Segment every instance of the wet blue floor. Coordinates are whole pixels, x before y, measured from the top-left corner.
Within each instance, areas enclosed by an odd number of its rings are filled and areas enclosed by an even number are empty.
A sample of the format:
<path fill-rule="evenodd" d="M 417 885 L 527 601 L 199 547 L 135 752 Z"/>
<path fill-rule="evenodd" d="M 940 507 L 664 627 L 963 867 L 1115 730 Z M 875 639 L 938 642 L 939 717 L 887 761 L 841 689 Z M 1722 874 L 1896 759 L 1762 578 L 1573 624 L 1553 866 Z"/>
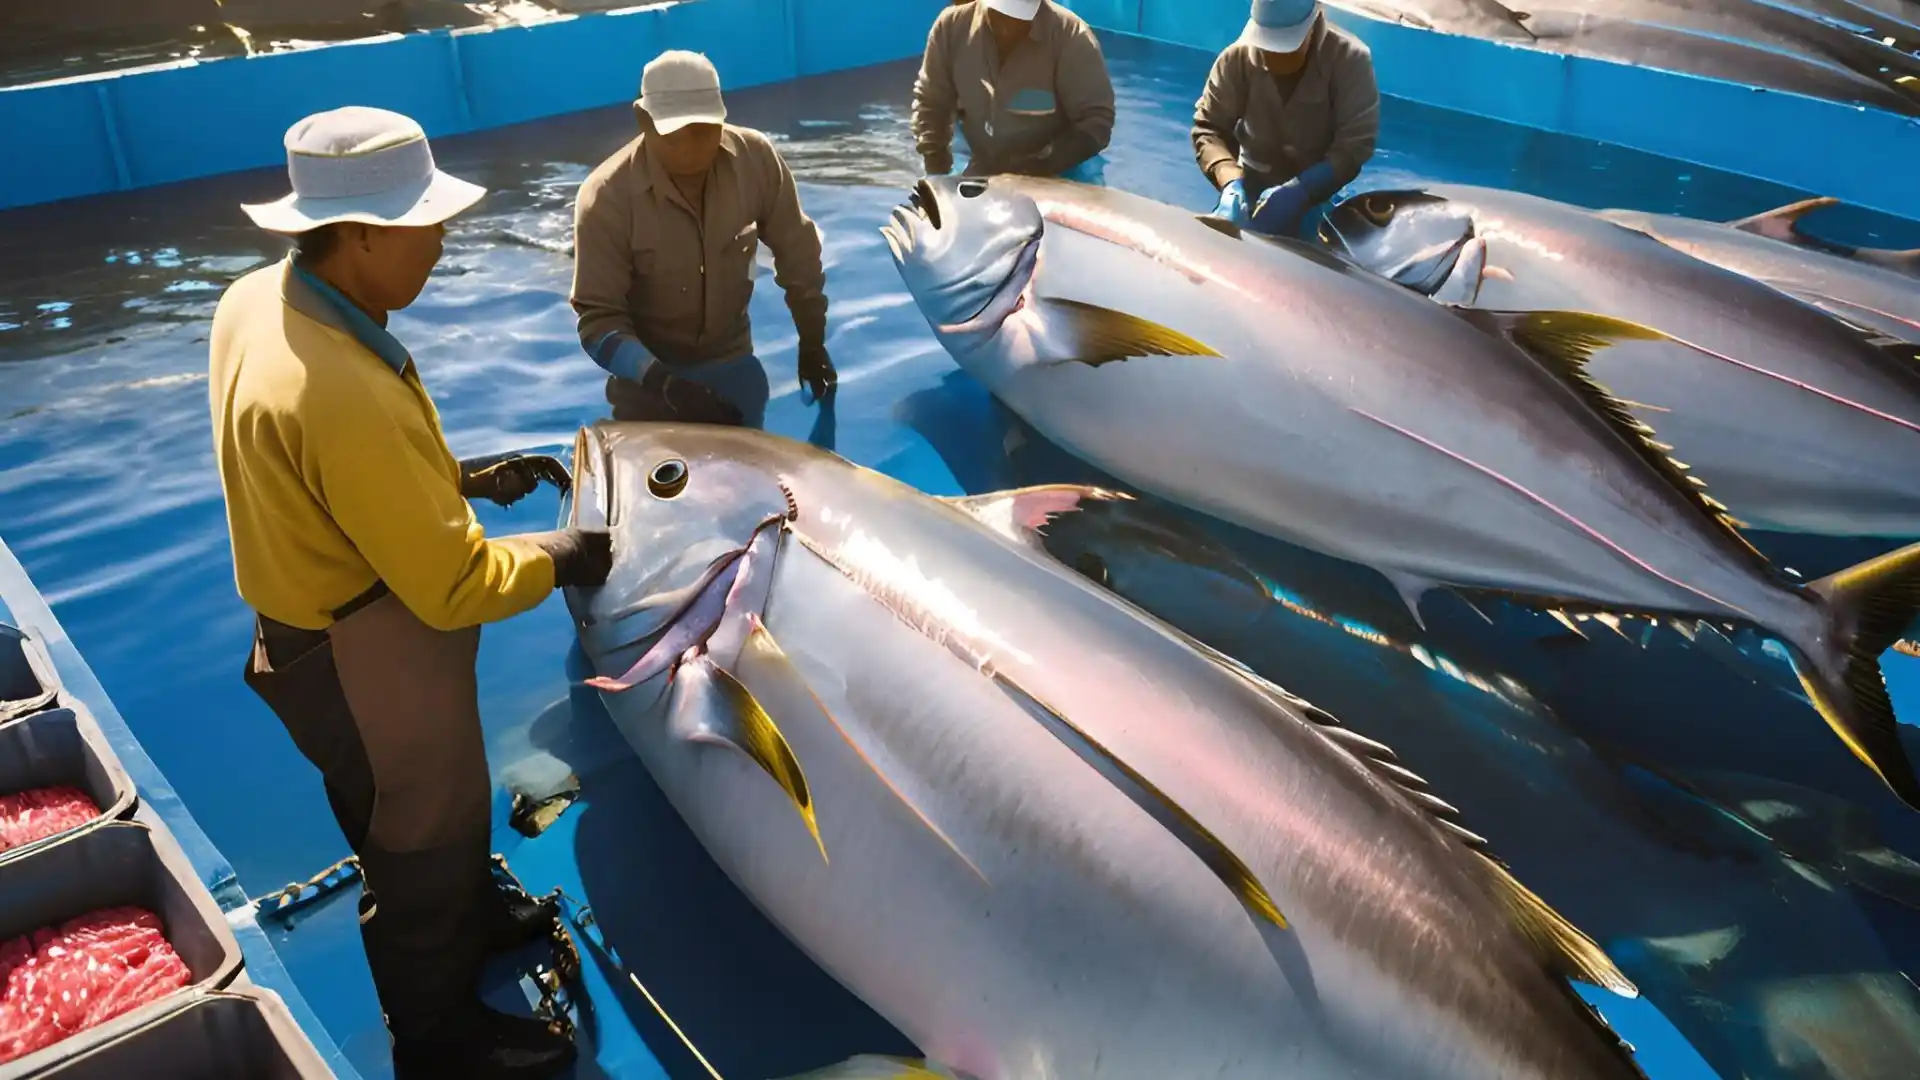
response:
<path fill-rule="evenodd" d="M 1694 1001 L 1721 1066 L 1884 1033 L 1859 1028 L 1860 972 L 1888 973 L 1920 951 L 1907 911 L 1847 889 L 1823 889 L 1775 855 L 1596 754 L 1574 731 L 1626 757 L 1771 775 L 1859 800 L 1900 848 L 1920 855 L 1920 824 L 1883 794 L 1765 668 L 1735 670 L 1673 640 L 1540 644 L 1505 616 L 1498 631 L 1450 601 L 1436 601 L 1424 635 L 1375 576 L 1221 529 L 1236 554 L 1297 594 L 1297 604 L 1233 619 L 1232 593 L 1159 593 L 1183 571 L 1148 564 L 1140 598 L 1394 746 L 1539 890 L 1675 1001 Z M 285 178 L 271 171 L 0 215 L 0 527 L 137 733 L 254 895 L 307 876 L 346 853 L 314 775 L 239 677 L 251 620 L 235 595 L 207 426 L 206 323 L 224 283 L 281 250 L 249 227 L 235 203 L 278 195 Z M 569 697 L 567 613 L 558 599 L 484 633 L 480 684 L 493 766 L 501 784 L 543 795 L 574 773 L 583 799 L 535 842 L 502 830 L 500 846 L 534 889 L 560 886 L 593 904 L 608 938 L 726 1077 L 781 1075 L 861 1051 L 907 1050 L 902 1038 L 811 966 L 728 887 L 673 816 L 590 697 Z M 793 329 L 767 274 L 754 304 L 757 342 L 775 381 L 769 429 L 814 440 L 938 495 L 1079 473 L 1042 446 L 1010 457 L 1006 416 L 946 358 L 902 287 L 876 229 L 918 174 L 906 123 L 911 63 L 729 95 L 734 121 L 777 133 L 825 240 L 840 395 L 828 412 L 801 405 L 792 379 Z M 605 413 L 599 371 L 579 354 L 566 301 L 572 192 L 589 168 L 631 136 L 630 114 L 614 109 L 436 144 L 442 165 L 495 191 L 449 234 L 446 260 L 421 301 L 392 324 L 413 350 L 457 454 L 570 444 L 576 427 Z M 1571 201 L 1732 219 L 1813 194 L 1389 101 L 1379 153 L 1362 182 L 1431 179 L 1509 186 Z M 1186 126 L 1210 56 L 1109 38 L 1121 112 L 1105 181 L 1200 211 L 1213 201 L 1190 156 Z M 383 1038 L 350 913 L 340 901 L 312 912 L 279 940 L 287 962 L 330 1032 L 371 1077 L 382 1075 Z M 620 975 L 590 959 L 592 1076 L 705 1076 Z M 1604 1002 L 1657 1080 L 1713 1075 L 1648 1005 Z M 1886 246 L 1920 246 L 1920 225 L 1834 210 L 1819 223 L 1840 238 Z M 490 533 L 550 528 L 557 498 L 546 490 L 509 511 L 480 508 Z M 1505 671 L 1559 713 L 1520 708 L 1447 673 L 1435 656 L 1486 681 Z M 1852 562 L 1864 545 L 1793 545 L 1799 569 Z M 1876 1072 L 1790 1072 L 1775 1063 L 1750 1075 L 1883 1080 Z M 1900 693 L 1920 662 L 1895 656 L 1887 665 Z M 1373 629 L 1369 637 L 1327 620 L 1332 611 Z M 1751 943 L 1725 955 L 1726 930 Z"/>

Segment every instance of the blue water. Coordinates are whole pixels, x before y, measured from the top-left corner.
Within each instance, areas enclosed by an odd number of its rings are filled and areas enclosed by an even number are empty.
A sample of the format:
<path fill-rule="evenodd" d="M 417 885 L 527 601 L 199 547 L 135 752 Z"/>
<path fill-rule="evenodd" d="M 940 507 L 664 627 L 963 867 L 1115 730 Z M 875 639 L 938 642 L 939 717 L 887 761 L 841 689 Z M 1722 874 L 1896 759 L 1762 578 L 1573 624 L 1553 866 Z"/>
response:
<path fill-rule="evenodd" d="M 247 224 L 236 203 L 278 196 L 285 177 L 270 171 L 0 215 L 0 527 L 147 748 L 256 896 L 345 855 L 315 776 L 240 677 L 251 617 L 235 595 L 204 399 L 207 321 L 224 284 L 282 250 Z M 1765 971 L 1743 958 L 1672 994 L 1726 995 L 1733 1014 L 1755 1015 L 1797 980 L 1887 965 L 1879 945 L 1920 958 L 1901 911 L 1848 891 L 1780 909 L 1780 861 L 1701 825 L 1675 840 L 1665 793 L 1648 795 L 1572 733 L 1632 756 L 1779 776 L 1859 800 L 1906 851 L 1920 851 L 1920 832 L 1765 669 L 1742 673 L 1669 641 L 1552 646 L 1439 603 L 1425 634 L 1368 573 L 1221 531 L 1243 557 L 1298 594 L 1295 606 L 1224 624 L 1217 609 L 1170 602 L 1163 614 L 1248 653 L 1246 661 L 1398 745 L 1513 863 L 1582 926 L 1615 926 L 1621 955 L 1742 921 L 1768 936 Z M 492 762 L 501 785 L 542 795 L 576 773 L 584 796 L 551 831 L 510 851 L 514 867 L 537 890 L 559 885 L 593 903 L 609 939 L 726 1076 L 783 1074 L 858 1052 L 908 1049 L 900 1036 L 807 963 L 719 878 L 590 699 L 568 694 L 570 625 L 559 599 L 483 634 L 480 688 Z M 938 495 L 984 490 L 1077 467 L 1039 454 L 1003 455 L 1013 429 L 988 396 L 954 369 L 902 288 L 876 229 L 918 174 L 906 123 L 911 63 L 730 94 L 734 120 L 777 134 L 825 239 L 840 394 L 829 410 L 802 405 L 793 380 L 794 337 L 780 296 L 765 273 L 753 308 L 759 352 L 774 377 L 768 429 L 821 443 Z M 449 233 L 446 258 L 420 302 L 392 320 L 436 399 L 456 454 L 570 445 L 575 428 L 605 413 L 600 372 L 579 353 L 566 300 L 572 192 L 590 168 L 631 136 L 629 112 L 615 108 L 436 144 L 443 166 L 494 191 Z M 1390 101 L 1378 155 L 1361 183 L 1442 180 L 1509 186 L 1575 202 L 1733 218 L 1814 194 Z M 1213 201 L 1190 156 L 1186 125 L 1211 58 L 1191 51 L 1109 38 L 1121 118 L 1103 169 L 1107 183 L 1201 210 Z M 330 1031 L 371 1077 L 382 1074 L 382 1033 L 346 903 L 333 903 L 279 936 L 283 955 Z M 617 972 L 590 961 L 592 1063 L 581 1075 L 704 1076 Z M 1602 1001 L 1657 1080 L 1713 1075 L 1648 1005 Z M 1823 223 L 1837 238 L 1886 246 L 1920 246 L 1920 225 L 1838 210 Z M 557 498 L 545 490 L 512 509 L 479 508 L 495 534 L 551 527 Z M 1504 671 L 1552 710 L 1473 687 L 1465 673 L 1489 685 Z M 1852 561 L 1852 547 L 1791 548 L 1801 568 Z M 1710 849 L 1687 863 L 1661 863 L 1677 846 Z M 1896 683 L 1913 677 L 1911 660 L 1889 662 Z"/>

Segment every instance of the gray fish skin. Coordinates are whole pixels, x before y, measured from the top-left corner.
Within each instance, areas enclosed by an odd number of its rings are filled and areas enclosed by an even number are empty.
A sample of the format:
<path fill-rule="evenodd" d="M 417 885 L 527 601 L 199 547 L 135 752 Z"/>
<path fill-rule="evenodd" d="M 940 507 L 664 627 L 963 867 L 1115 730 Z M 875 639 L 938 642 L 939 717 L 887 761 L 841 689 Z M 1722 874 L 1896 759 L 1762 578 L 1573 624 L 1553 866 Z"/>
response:
<path fill-rule="evenodd" d="M 1441 584 L 1516 594 L 1536 601 L 1749 623 L 1783 642 L 1822 720 L 1908 804 L 1920 809 L 1920 786 L 1901 744 L 1877 662 L 1920 600 L 1920 544 L 1799 588 L 1721 521 L 1641 435 L 1608 418 L 1610 406 L 1518 347 L 1478 312 L 1457 313 L 1308 243 L 1252 239 L 1229 225 L 1114 189 L 1026 177 L 925 179 L 882 230 L 914 298 L 956 363 L 1054 443 L 1128 483 L 1215 516 L 1388 574 L 1417 613 L 1419 596 Z M 1556 312 L 1554 326 L 1594 326 L 1594 316 Z M 1703 270 L 1757 289 L 1742 278 L 1688 259 Z"/>
<path fill-rule="evenodd" d="M 1684 778 L 1717 800 L 1707 805 L 1661 784 L 1627 785 L 1618 769 L 1511 679 L 1433 666 L 1449 651 L 1435 641 L 1355 635 L 1343 625 L 1380 625 L 1381 599 L 1367 582 L 1322 575 L 1280 601 L 1266 579 L 1306 582 L 1302 570 L 1137 502 L 1089 506 L 1047 526 L 1042 549 L 1144 610 L 1342 714 L 1348 727 L 1394 748 L 1400 761 L 1461 807 L 1464 819 L 1549 900 L 1607 946 L 1631 979 L 1720 1076 L 1768 1080 L 1907 1080 L 1920 1075 L 1920 998 L 1852 899 L 1810 864 L 1852 881 L 1867 852 L 1883 870 L 1862 887 L 1882 889 L 1905 860 L 1881 846 L 1865 811 L 1822 795 L 1755 778 L 1688 773 Z M 1777 840 L 1792 828 L 1806 837 L 1783 853 L 1733 817 L 1734 812 Z M 1903 894 L 1920 896 L 1920 873 L 1907 872 Z"/>
<path fill-rule="evenodd" d="M 1755 233 L 1733 225 L 1624 209 L 1609 209 L 1598 212 L 1605 219 L 1654 237 L 1673 249 L 1780 290 L 1850 322 L 1909 343 L 1920 344 L 1920 280 L 1883 266 Z"/>
<path fill-rule="evenodd" d="M 1783 12 L 1763 4 L 1734 4 L 1703 11 L 1689 5 L 1563 3 L 1527 4 L 1524 16 L 1493 0 L 1332 0 L 1331 7 L 1442 32 L 1525 46 L 1548 52 L 1587 57 L 1781 90 L 1838 102 L 1863 104 L 1904 115 L 1920 115 L 1920 98 L 1891 83 L 1892 75 L 1878 72 L 1882 66 L 1904 69 L 1915 62 L 1912 57 L 1809 18 L 1783 22 L 1787 29 L 1802 29 L 1801 35 L 1768 33 L 1764 26 L 1782 21 Z M 1725 27 L 1742 31 L 1724 37 Z"/>
<path fill-rule="evenodd" d="M 1434 198 L 1471 221 L 1486 246 L 1486 266 L 1474 306 L 1491 310 L 1566 309 L 1595 312 L 1654 328 L 1715 354 L 1661 344 L 1602 350 L 1588 365 L 1595 378 L 1636 408 L 1637 413 L 1742 521 L 1769 530 L 1834 535 L 1920 537 L 1920 472 L 1909 465 L 1920 456 L 1920 378 L 1912 364 L 1871 344 L 1867 335 L 1772 287 L 1585 209 L 1513 191 L 1433 184 L 1421 192 L 1364 192 L 1330 214 L 1332 232 L 1351 238 L 1370 231 L 1366 213 L 1391 213 L 1395 230 L 1403 204 L 1432 218 Z M 1376 248 L 1360 240 L 1363 265 Z"/>
<path fill-rule="evenodd" d="M 1308 719 L 1307 708 L 1231 670 L 1107 593 L 948 504 L 809 446 L 762 433 L 714 427 L 600 423 L 579 441 L 572 521 L 613 530 L 615 563 L 606 587 L 567 594 L 576 620 L 590 627 L 685 588 L 719 551 L 746 548 L 758 522 L 794 515 L 769 533 L 778 554 L 735 596 L 709 645 L 712 664 L 735 673 L 778 723 L 814 794 L 818 847 L 783 790 L 746 757 L 700 737 L 720 722 L 691 669 L 604 699 L 615 722 L 720 867 L 792 940 L 941 1064 L 985 1080 L 1240 1078 L 1244 1080 L 1614 1080 L 1639 1075 L 1631 1061 L 1494 906 L 1480 859 Z M 1182 842 L 1050 731 L 996 679 L 1017 683 L 1148 778 L 1247 863 L 1291 925 L 1267 932 Z M 759 615 L 806 685 L 799 690 L 743 641 L 747 615 Z M 661 499 L 644 479 L 666 458 L 688 464 L 684 492 Z M 642 646 L 601 654 L 581 635 L 597 670 L 617 675 Z"/>
<path fill-rule="evenodd" d="M 1130 483 L 1241 525 L 1411 579 L 1581 600 L 1614 609 L 1752 620 L 1796 641 L 1818 638 L 1820 613 L 1806 597 L 1777 584 L 1532 358 L 1415 294 L 1300 245 L 1246 242 L 1224 235 L 1177 208 L 1115 190 L 1027 178 L 995 177 L 983 195 L 967 199 L 942 178 L 922 183 L 940 201 L 941 228 L 911 212 L 896 213 L 895 229 L 912 229 L 901 272 L 955 361 L 1055 443 Z M 1014 267 L 1012 250 L 1045 224 L 1028 295 L 1090 302 L 1190 334 L 1222 357 L 1152 357 L 1093 366 L 1050 359 L 1076 351 L 1037 303 L 1025 306 L 989 333 L 955 330 Z"/>

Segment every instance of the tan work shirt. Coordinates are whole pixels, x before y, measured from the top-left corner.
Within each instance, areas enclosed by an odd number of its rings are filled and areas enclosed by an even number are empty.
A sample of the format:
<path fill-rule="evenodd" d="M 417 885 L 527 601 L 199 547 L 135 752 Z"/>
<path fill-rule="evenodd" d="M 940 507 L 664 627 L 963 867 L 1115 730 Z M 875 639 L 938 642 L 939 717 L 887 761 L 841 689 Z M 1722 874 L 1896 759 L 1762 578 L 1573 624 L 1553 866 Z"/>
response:
<path fill-rule="evenodd" d="M 1285 183 L 1321 160 L 1330 161 L 1339 187 L 1351 182 L 1374 152 L 1379 126 L 1379 94 L 1369 48 L 1350 34 L 1323 21 L 1292 93 L 1283 96 L 1265 62 L 1263 52 L 1250 44 L 1234 44 L 1218 57 L 1195 113 L 1192 138 L 1199 166 L 1219 188 L 1243 172 L 1257 174 L 1265 184 Z"/>
<path fill-rule="evenodd" d="M 827 304 L 820 235 L 801 207 L 794 179 L 774 145 L 758 131 L 725 125 L 721 149 L 707 177 L 702 211 L 697 213 L 647 147 L 643 133 L 596 168 L 579 189 L 575 215 L 575 269 L 571 297 L 581 341 L 589 351 L 610 332 L 632 334 L 658 359 L 679 365 L 738 358 L 754 351 L 749 314 L 758 245 L 763 240 L 774 255 L 776 282 L 783 288 L 802 345 L 825 342 Z"/>
<path fill-rule="evenodd" d="M 1048 0 L 1042 4 L 1029 33 L 1002 62 L 987 18 L 988 8 L 978 1 L 944 10 L 931 30 L 914 91 L 912 125 L 917 147 L 924 158 L 949 154 L 957 114 L 973 156 L 969 172 L 996 172 L 1013 162 L 1040 154 L 1065 132 L 1078 132 L 1088 158 L 1108 147 L 1115 119 L 1115 94 L 1098 41 L 1084 19 Z"/>

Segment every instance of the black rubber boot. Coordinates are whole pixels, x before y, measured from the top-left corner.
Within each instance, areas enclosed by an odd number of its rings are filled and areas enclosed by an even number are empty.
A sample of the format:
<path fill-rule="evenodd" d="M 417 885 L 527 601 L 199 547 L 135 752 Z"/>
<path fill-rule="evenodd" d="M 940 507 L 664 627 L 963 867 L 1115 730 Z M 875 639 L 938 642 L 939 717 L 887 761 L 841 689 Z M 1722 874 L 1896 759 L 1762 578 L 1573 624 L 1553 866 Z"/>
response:
<path fill-rule="evenodd" d="M 361 900 L 360 928 L 370 972 L 388 1027 L 397 1044 L 448 1028 L 475 1007 L 485 951 L 480 900 L 487 885 L 485 836 L 478 839 L 420 852 L 396 854 L 368 844 L 360 857 L 365 887 Z"/>
<path fill-rule="evenodd" d="M 535 898 L 518 889 L 508 887 L 497 881 L 490 881 L 481 904 L 482 917 L 487 951 L 493 953 L 512 951 L 528 944 L 550 939 L 557 916 L 557 902 L 552 898 Z"/>
<path fill-rule="evenodd" d="M 544 1022 L 531 1018 L 502 1013 L 477 1003 L 459 1017 L 424 1035 L 402 1039 L 397 1035 L 393 1047 L 394 1080 L 542 1080 L 562 1074 L 575 1060 L 576 1050 L 570 1037 L 554 1033 Z"/>

